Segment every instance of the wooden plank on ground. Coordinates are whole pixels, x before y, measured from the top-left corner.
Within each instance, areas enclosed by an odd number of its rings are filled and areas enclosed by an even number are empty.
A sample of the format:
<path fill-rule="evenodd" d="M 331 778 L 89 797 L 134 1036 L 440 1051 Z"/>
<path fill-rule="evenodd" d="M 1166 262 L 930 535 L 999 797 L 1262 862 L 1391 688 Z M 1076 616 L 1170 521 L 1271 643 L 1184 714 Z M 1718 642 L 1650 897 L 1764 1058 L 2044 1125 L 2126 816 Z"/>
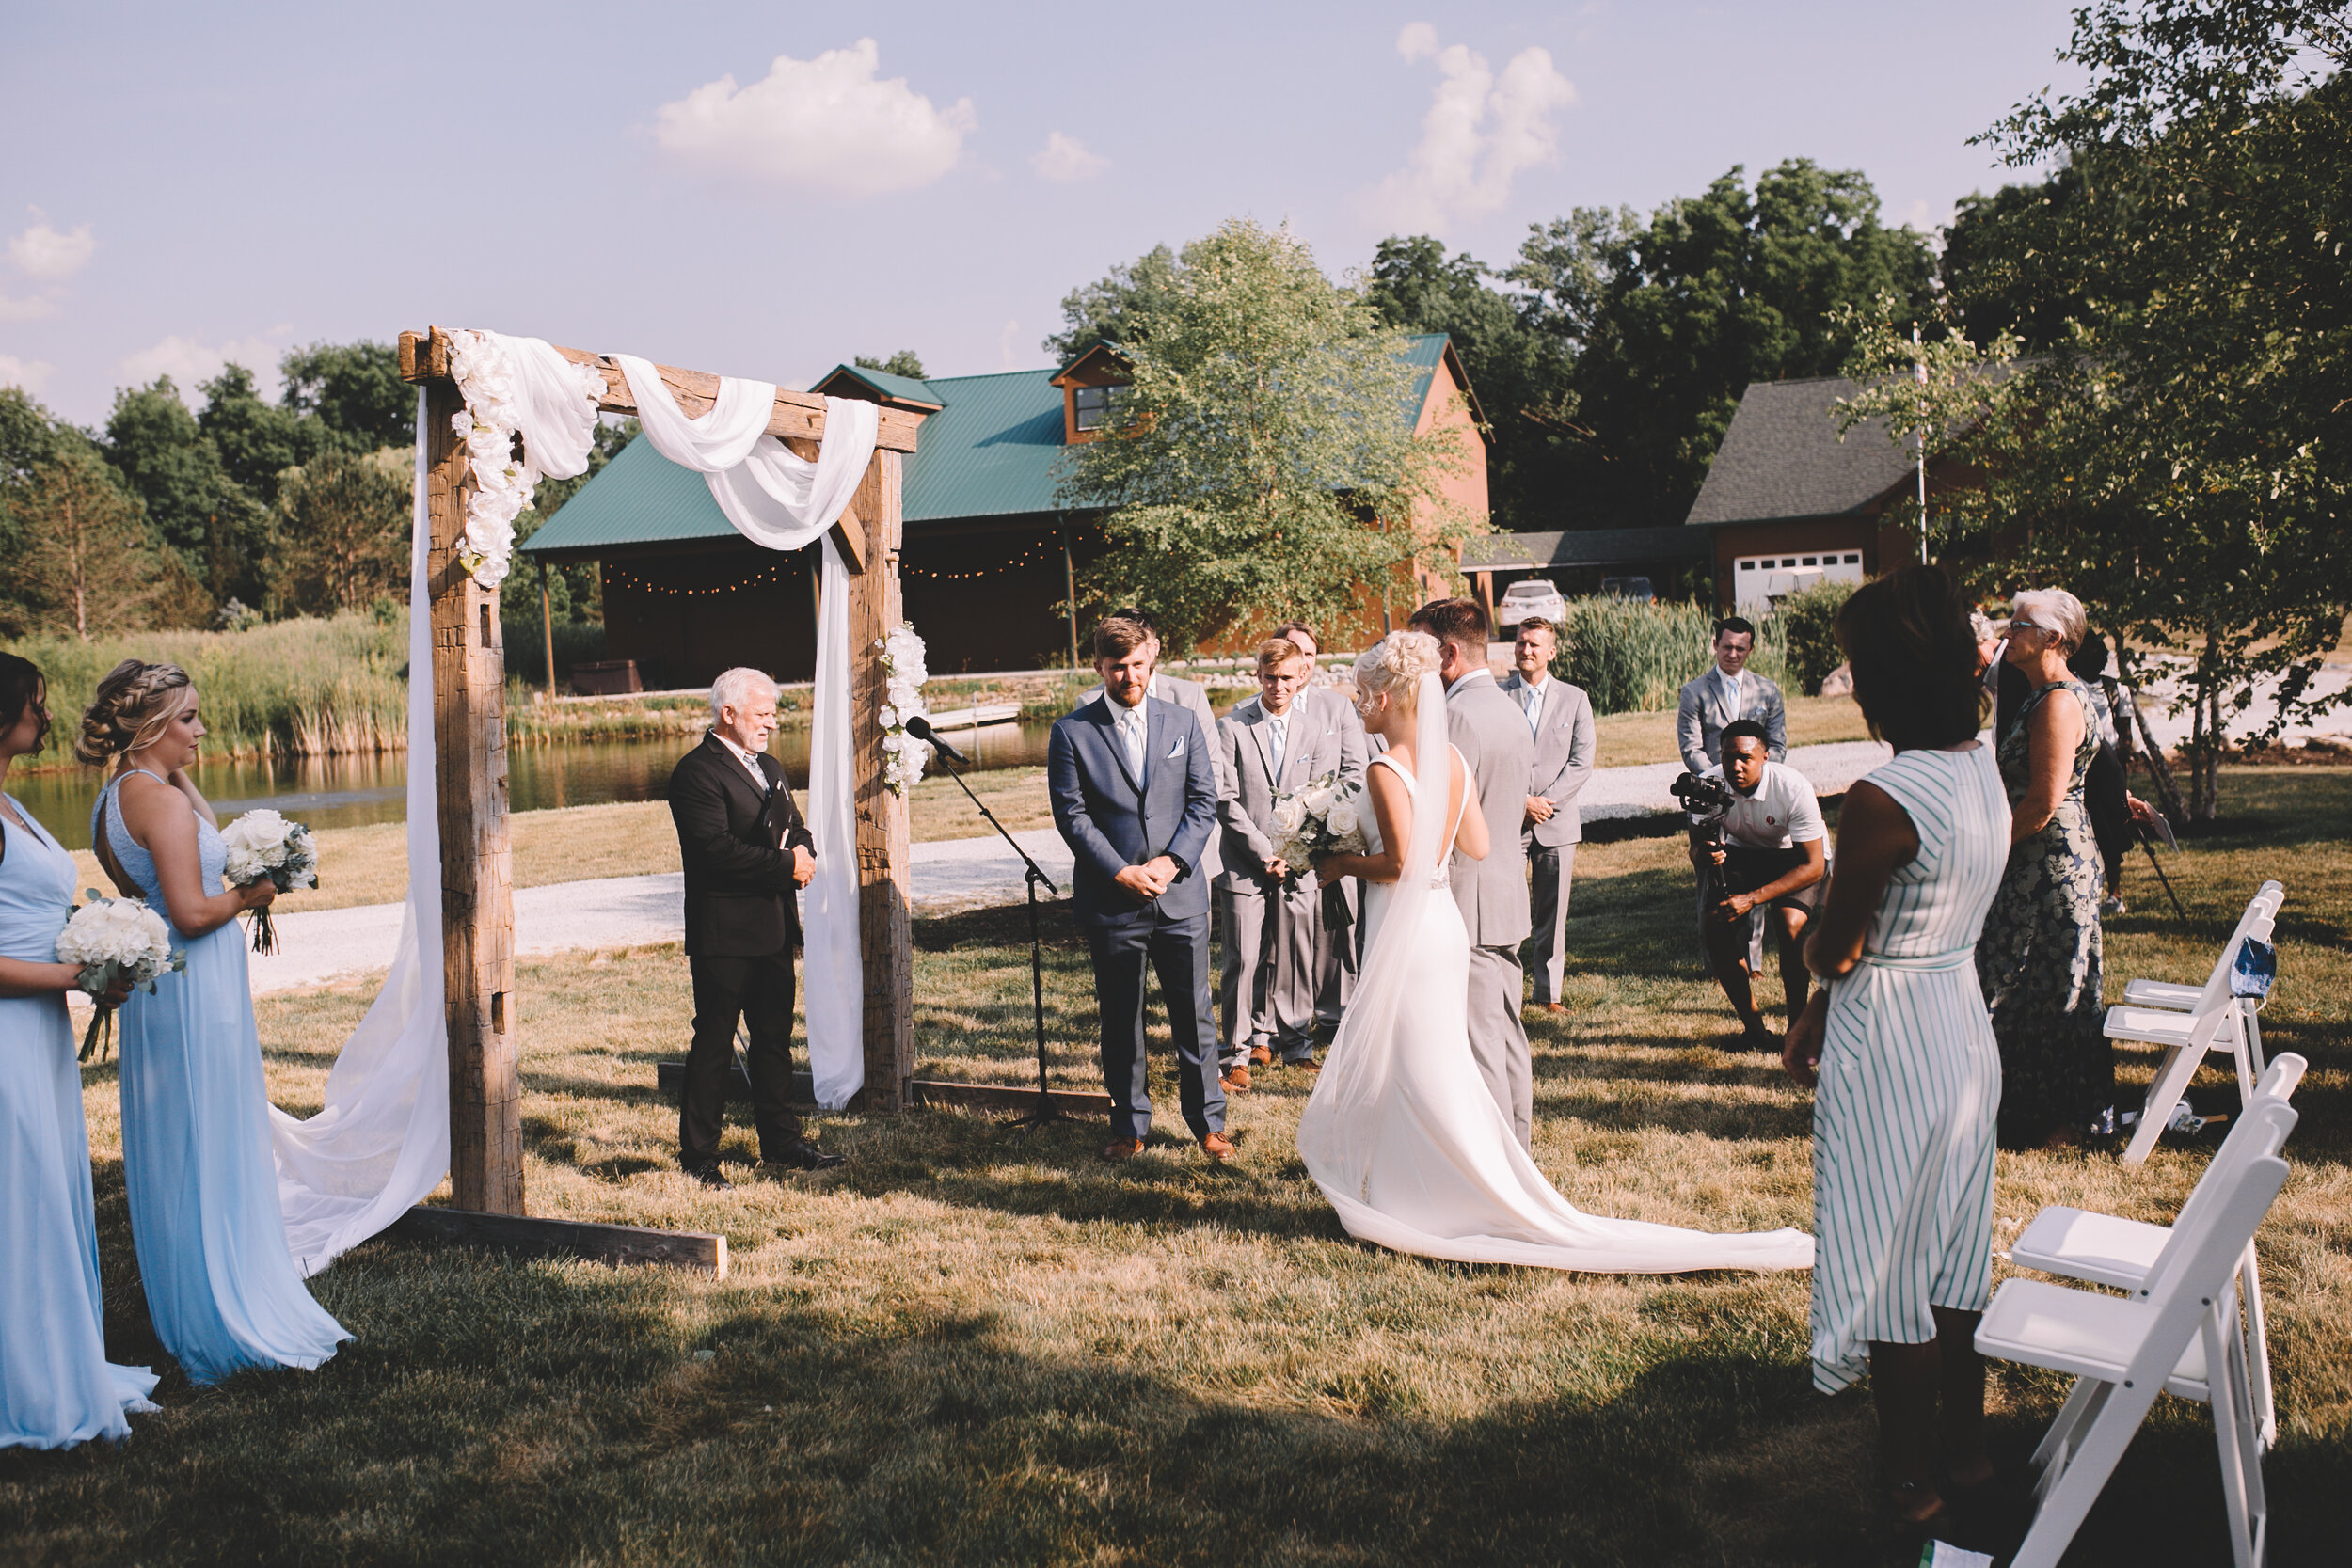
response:
<path fill-rule="evenodd" d="M 926 1105 L 972 1107 L 980 1109 L 1030 1111 L 1037 1108 L 1040 1091 L 1033 1085 L 1022 1086 L 1004 1085 L 914 1079 L 908 1085 L 911 1102 Z M 1055 1107 L 1066 1112 L 1087 1115 L 1108 1114 L 1113 1108 L 1112 1097 L 1102 1091 L 1057 1089 L 1047 1091 Z"/>
<path fill-rule="evenodd" d="M 459 1245 L 522 1256 L 580 1258 L 611 1263 L 654 1264 L 694 1270 L 723 1280 L 728 1274 L 727 1243 L 723 1235 L 478 1212 L 452 1208 L 413 1206 L 383 1234 L 395 1238 L 439 1245 Z"/>

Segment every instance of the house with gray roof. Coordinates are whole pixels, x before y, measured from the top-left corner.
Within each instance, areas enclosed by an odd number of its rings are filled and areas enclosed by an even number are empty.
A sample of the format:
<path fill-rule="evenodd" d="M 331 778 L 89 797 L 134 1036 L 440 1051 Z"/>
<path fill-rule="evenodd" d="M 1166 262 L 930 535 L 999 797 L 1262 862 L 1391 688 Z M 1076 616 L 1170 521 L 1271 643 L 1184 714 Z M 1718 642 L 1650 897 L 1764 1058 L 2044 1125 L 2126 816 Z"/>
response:
<path fill-rule="evenodd" d="M 1123 377 L 1116 350 L 1100 345 L 1059 368 L 919 380 L 850 366 L 834 367 L 811 390 L 917 410 L 928 416 L 903 470 L 902 598 L 907 618 L 926 640 L 934 673 L 1056 668 L 1073 662 L 1079 631 L 1066 613 L 1073 581 L 1108 546 L 1093 514 L 1063 508 L 1057 494 L 1060 457 L 1071 445 L 1100 434 L 1106 388 Z M 641 437 L 624 450 L 520 547 L 525 558 L 546 563 L 598 562 L 604 596 L 607 658 L 633 661 L 646 689 L 700 686 L 730 665 L 753 664 L 788 681 L 814 673 L 814 552 L 776 555 L 739 537 L 719 510 L 701 476 L 668 462 Z M 1437 423 L 1462 425 L 1470 470 L 1447 482 L 1452 500 L 1476 515 L 1486 513 L 1486 448 L 1460 360 L 1443 333 L 1408 339 L 1407 358 L 1421 372 L 1408 416 L 1421 430 Z M 1246 627 L 1239 636 L 1253 642 L 1263 628 Z"/>
<path fill-rule="evenodd" d="M 1754 383 L 1747 388 L 1685 522 L 1687 530 L 1707 530 L 1719 609 L 1740 613 L 1768 610 L 1775 598 L 1824 579 L 1860 581 L 1917 556 L 1917 534 L 1888 515 L 1916 493 L 1915 460 L 1890 439 L 1883 420 L 1866 421 L 1840 435 L 1836 403 L 1858 390 L 1851 380 L 1832 377 Z M 1931 494 L 1945 479 L 1932 460 L 1929 471 Z"/>

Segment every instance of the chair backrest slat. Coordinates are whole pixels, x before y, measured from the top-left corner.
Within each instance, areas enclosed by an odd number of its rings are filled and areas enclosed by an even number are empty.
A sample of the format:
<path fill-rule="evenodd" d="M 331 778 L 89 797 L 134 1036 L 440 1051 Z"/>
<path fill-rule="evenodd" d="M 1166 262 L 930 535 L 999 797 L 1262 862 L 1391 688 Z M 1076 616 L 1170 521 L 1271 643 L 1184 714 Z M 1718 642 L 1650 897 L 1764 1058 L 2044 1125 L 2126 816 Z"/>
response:
<path fill-rule="evenodd" d="M 2169 1289 L 2185 1269 L 2243 1176 L 2244 1169 L 2258 1159 L 2276 1158 L 2300 1116 L 2286 1100 L 2258 1096 L 2245 1108 L 2174 1222 L 2165 1246 L 2148 1271 L 2137 1296 L 2152 1302 Z"/>
<path fill-rule="evenodd" d="M 2160 1390 L 2196 1333 L 2208 1307 L 2233 1298 L 2234 1275 L 2254 1234 L 2288 1177 L 2287 1164 L 2273 1152 L 2243 1162 L 2192 1224 L 2177 1226 L 2144 1294 L 2155 1316 L 2124 1375 L 2128 1384 Z"/>

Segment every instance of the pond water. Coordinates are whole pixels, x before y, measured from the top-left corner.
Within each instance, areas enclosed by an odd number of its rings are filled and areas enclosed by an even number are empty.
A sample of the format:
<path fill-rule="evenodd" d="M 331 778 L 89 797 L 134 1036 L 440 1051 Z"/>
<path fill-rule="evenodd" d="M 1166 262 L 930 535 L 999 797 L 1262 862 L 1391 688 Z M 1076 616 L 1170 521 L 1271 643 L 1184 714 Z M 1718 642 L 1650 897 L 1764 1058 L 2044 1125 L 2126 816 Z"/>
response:
<path fill-rule="evenodd" d="M 405 756 L 398 754 L 289 759 L 199 759 L 194 777 L 223 820 L 246 810 L 268 806 L 317 829 L 404 820 L 405 814 Z M 590 745 L 516 747 L 509 751 L 509 797 L 516 811 L 663 799 L 669 775 L 689 744 L 682 738 Z M 8 790 L 70 849 L 88 847 L 90 814 L 103 778 L 96 769 L 79 768 L 11 773 Z M 947 734 L 950 741 L 981 769 L 1042 765 L 1051 724 L 1025 722 Z M 784 764 L 797 789 L 806 787 L 809 732 L 797 728 L 777 733 L 770 749 Z"/>

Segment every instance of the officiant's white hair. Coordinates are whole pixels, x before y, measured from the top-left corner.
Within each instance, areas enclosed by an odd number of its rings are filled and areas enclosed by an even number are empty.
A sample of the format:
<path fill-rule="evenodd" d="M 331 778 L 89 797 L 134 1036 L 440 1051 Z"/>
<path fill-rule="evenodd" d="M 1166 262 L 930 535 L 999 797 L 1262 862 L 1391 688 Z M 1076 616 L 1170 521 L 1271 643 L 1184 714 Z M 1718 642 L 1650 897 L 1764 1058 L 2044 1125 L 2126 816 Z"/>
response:
<path fill-rule="evenodd" d="M 1417 705 L 1418 686 L 1422 675 L 1438 672 L 1442 658 L 1438 641 L 1426 632 L 1407 630 L 1391 633 L 1358 657 L 1353 668 L 1355 683 L 1364 692 L 1392 691 L 1391 704 L 1409 712 Z"/>
<path fill-rule="evenodd" d="M 715 680 L 709 692 L 709 708 L 714 721 L 720 718 L 723 707 L 729 705 L 740 707 L 748 697 L 762 689 L 772 698 L 777 692 L 777 683 L 764 672 L 752 667 L 736 667 L 724 671 Z"/>

